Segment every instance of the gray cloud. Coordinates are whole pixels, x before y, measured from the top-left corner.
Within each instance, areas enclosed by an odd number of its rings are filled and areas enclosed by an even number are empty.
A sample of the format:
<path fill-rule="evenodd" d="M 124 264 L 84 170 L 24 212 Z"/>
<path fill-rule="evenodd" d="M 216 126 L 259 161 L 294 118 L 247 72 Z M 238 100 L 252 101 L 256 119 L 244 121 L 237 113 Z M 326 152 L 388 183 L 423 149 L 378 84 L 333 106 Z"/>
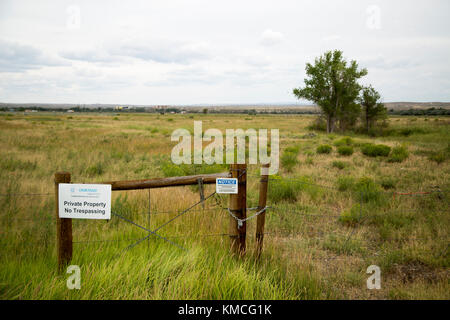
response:
<path fill-rule="evenodd" d="M 114 48 L 110 51 L 115 55 L 127 57 L 132 57 L 138 59 L 163 63 L 175 63 L 186 64 L 193 61 L 202 60 L 209 58 L 208 49 L 205 44 L 179 42 L 164 40 L 155 40 L 145 43 L 134 43 L 124 44 L 120 47 Z"/>
<path fill-rule="evenodd" d="M 29 45 L 25 45 L 5 40 L 0 40 L 0 72 L 21 72 L 32 69 L 36 69 L 47 66 L 60 66 L 69 65 L 69 64 L 56 57 L 51 56 L 34 47 Z"/>
<path fill-rule="evenodd" d="M 291 88 L 302 86 L 305 75 L 305 62 L 311 62 L 327 50 L 340 49 L 346 58 L 358 61 L 361 67 L 368 67 L 369 74 L 362 80 L 378 89 L 385 101 L 425 100 L 449 100 L 450 66 L 447 61 L 450 54 L 450 0 L 436 0 L 428 2 L 416 0 L 330 0 L 308 1 L 288 0 L 247 1 L 231 0 L 219 4 L 202 0 L 180 1 L 135 1 L 131 4 L 113 1 L 80 2 L 80 28 L 68 28 L 70 0 L 56 3 L 50 0 L 32 1 L 0 0 L 0 21 L 0 52 L 0 97 L 5 101 L 35 101 L 127 103 L 144 104 L 247 102 L 297 102 Z M 378 17 L 369 9 L 373 4 L 379 7 Z M 379 18 L 379 28 L 372 28 L 371 22 Z"/>
<path fill-rule="evenodd" d="M 100 48 L 82 51 L 64 51 L 60 53 L 61 56 L 68 59 L 91 62 L 103 62 L 107 63 L 116 62 L 120 62 L 127 58 L 131 58 L 146 61 L 151 61 L 161 63 L 165 63 L 188 64 L 194 61 L 203 60 L 210 58 L 208 48 L 205 44 L 197 43 L 171 41 L 163 39 L 141 42 L 133 42 L 129 41 L 112 45 L 109 45 L 104 48 Z"/>
<path fill-rule="evenodd" d="M 103 50 L 96 50 L 92 49 L 94 50 L 72 51 L 64 51 L 60 52 L 60 56 L 67 59 L 71 60 L 75 60 L 95 63 L 98 62 L 107 62 L 105 63 L 117 62 L 117 57 L 114 57 L 109 54 Z"/>

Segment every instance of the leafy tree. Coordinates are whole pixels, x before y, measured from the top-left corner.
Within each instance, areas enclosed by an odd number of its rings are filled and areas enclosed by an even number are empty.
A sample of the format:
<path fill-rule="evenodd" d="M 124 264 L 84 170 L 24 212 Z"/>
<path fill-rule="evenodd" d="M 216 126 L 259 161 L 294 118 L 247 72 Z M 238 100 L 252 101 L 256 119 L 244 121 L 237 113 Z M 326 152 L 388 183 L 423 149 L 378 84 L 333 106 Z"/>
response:
<path fill-rule="evenodd" d="M 385 119 L 387 116 L 387 109 L 383 103 L 379 102 L 380 98 L 380 94 L 371 86 L 363 88 L 359 99 L 363 110 L 363 119 L 367 132 L 369 132 L 374 123 L 379 120 Z"/>
<path fill-rule="evenodd" d="M 342 51 L 337 50 L 327 52 L 322 56 L 315 59 L 314 65 L 307 63 L 306 68 L 307 78 L 304 79 L 305 84 L 305 88 L 297 88 L 292 91 L 296 97 L 306 99 L 315 103 L 320 107 L 327 120 L 327 133 L 334 132 L 336 120 L 345 122 L 347 116 L 353 115 L 357 112 L 356 101 L 362 87 L 356 81 L 367 74 L 367 70 L 363 69 L 359 70 L 357 62 L 353 60 L 348 63 L 343 57 Z"/>
<path fill-rule="evenodd" d="M 360 116 L 361 112 L 361 108 L 360 104 L 354 102 L 350 102 L 350 103 L 343 105 L 337 116 L 337 118 L 339 122 L 339 128 L 341 131 L 345 131 L 348 129 L 353 128 L 356 124 Z"/>

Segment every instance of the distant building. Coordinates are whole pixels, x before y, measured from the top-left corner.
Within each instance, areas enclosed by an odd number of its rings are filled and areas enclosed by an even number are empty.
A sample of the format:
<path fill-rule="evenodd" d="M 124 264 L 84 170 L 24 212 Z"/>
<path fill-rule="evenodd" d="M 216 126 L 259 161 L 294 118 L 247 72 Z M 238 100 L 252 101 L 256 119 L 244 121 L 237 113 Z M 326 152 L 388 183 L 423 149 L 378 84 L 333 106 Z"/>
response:
<path fill-rule="evenodd" d="M 67 113 L 74 113 L 74 110 L 68 110 Z"/>

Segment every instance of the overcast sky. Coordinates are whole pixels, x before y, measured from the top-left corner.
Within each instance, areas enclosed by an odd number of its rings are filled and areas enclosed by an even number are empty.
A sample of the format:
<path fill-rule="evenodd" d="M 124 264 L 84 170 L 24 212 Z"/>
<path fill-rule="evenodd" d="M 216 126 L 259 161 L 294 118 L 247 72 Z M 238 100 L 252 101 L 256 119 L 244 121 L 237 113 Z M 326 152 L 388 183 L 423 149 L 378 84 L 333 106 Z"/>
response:
<path fill-rule="evenodd" d="M 399 1 L 330 0 L 326 1 L 233 1 L 192 0 L 138 1 L 10 1 L 0 0 L 0 102 L 163 104 L 294 103 L 298 101 L 292 94 L 292 89 L 303 85 L 305 64 L 328 50 L 341 49 L 347 59 L 354 59 L 369 72 L 363 82 L 374 86 L 381 94 L 384 101 L 450 101 L 450 0 Z"/>

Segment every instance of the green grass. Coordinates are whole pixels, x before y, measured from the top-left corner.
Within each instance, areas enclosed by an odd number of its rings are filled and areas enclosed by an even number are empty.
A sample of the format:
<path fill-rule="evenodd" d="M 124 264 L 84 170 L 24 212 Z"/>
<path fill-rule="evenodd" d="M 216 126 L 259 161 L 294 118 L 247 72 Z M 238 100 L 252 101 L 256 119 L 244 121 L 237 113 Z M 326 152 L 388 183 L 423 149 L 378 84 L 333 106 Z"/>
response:
<path fill-rule="evenodd" d="M 31 171 L 35 170 L 37 166 L 37 162 L 35 161 L 23 161 L 19 159 L 9 158 L 3 158 L 1 159 L 0 160 L 0 169 L 3 170 L 13 172 L 17 170 L 20 170 Z"/>
<path fill-rule="evenodd" d="M 0 266 L 0 298 L 5 299 L 369 299 L 449 299 L 450 286 L 446 275 L 450 262 L 448 249 L 450 172 L 448 163 L 450 134 L 447 117 L 427 122 L 418 117 L 411 132 L 403 131 L 411 126 L 410 117 L 389 117 L 389 127 L 383 127 L 377 140 L 358 132 L 337 132 L 330 136 L 321 131 L 310 135 L 307 128 L 314 117 L 291 115 L 252 115 L 250 121 L 239 115 L 195 114 L 203 120 L 204 131 L 210 128 L 280 128 L 280 176 L 270 176 L 263 252 L 259 262 L 255 261 L 256 218 L 247 221 L 247 255 L 241 259 L 229 255 L 229 231 L 230 217 L 226 210 L 230 196 L 218 195 L 210 198 L 204 209 L 198 206 L 163 227 L 159 232 L 188 250 L 184 251 L 155 237 L 134 247 L 121 256 L 116 256 L 128 245 L 146 235 L 144 231 L 115 217 L 108 221 L 73 220 L 74 253 L 72 263 L 81 267 L 81 290 L 68 290 L 65 283 L 69 274 L 56 272 L 56 230 L 53 175 L 58 171 L 70 171 L 73 182 L 88 183 L 103 181 L 131 180 L 229 171 L 228 165 L 174 165 L 170 160 L 171 149 L 177 143 L 170 141 L 171 132 L 178 127 L 192 131 L 193 121 L 190 115 L 170 115 L 171 121 L 165 116 L 146 114 L 120 114 L 120 122 L 113 120 L 114 114 L 73 114 L 70 120 L 66 114 L 2 115 L 0 122 L 0 145 L 3 151 L 0 161 L 0 233 Z M 150 227 L 157 228 L 199 200 L 198 188 L 194 186 L 113 192 L 112 210 L 143 226 L 148 226 L 149 202 L 151 207 Z M 257 206 L 259 197 L 259 165 L 249 165 L 247 175 L 247 207 Z M 382 268 L 382 289 L 375 292 L 365 289 L 366 269 L 372 263 Z M 366 156 L 358 150 L 366 144 L 393 146 L 388 155 Z M 339 147 L 350 147 L 357 151 L 345 159 L 339 153 Z M 408 195 L 392 194 L 432 190 L 442 190 L 430 194 Z M 329 154 L 315 152 L 322 145 L 328 145 Z M 205 185 L 205 196 L 215 191 L 214 185 Z M 49 194 L 51 195 L 22 197 L 16 194 Z"/>
<path fill-rule="evenodd" d="M 353 189 L 355 199 L 359 199 L 360 201 L 367 202 L 376 202 L 383 198 L 382 190 L 378 184 L 372 179 L 368 177 L 362 177 L 354 184 Z"/>
<path fill-rule="evenodd" d="M 341 170 L 345 168 L 348 165 L 344 162 L 340 161 L 337 160 L 332 162 L 332 166 Z"/>
<path fill-rule="evenodd" d="M 391 150 L 392 149 L 388 146 L 380 144 L 376 144 L 366 143 L 361 146 L 361 152 L 365 155 L 371 157 L 379 157 L 377 156 L 387 157 L 389 154 Z"/>
<path fill-rule="evenodd" d="M 316 152 L 319 154 L 327 154 L 331 153 L 332 149 L 333 148 L 329 145 L 324 144 L 326 145 L 321 145 L 317 147 Z"/>
<path fill-rule="evenodd" d="M 104 164 L 101 162 L 97 162 L 97 163 L 86 168 L 86 175 L 90 177 L 93 177 L 102 175 L 105 171 Z"/>
<path fill-rule="evenodd" d="M 352 189 L 354 185 L 355 181 L 356 180 L 352 177 L 348 176 L 342 176 L 338 177 L 336 182 L 337 188 L 340 191 L 346 191 Z"/>
<path fill-rule="evenodd" d="M 448 151 L 448 147 L 447 150 L 435 151 L 430 153 L 428 157 L 428 159 L 437 163 L 438 164 L 440 164 L 446 161 L 449 157 L 450 152 Z"/>
<path fill-rule="evenodd" d="M 290 147 L 286 148 L 281 157 L 281 164 L 284 169 L 288 172 L 292 172 L 294 168 L 298 163 L 298 159 L 297 159 L 299 151 L 299 146 L 294 146 L 296 147 Z"/>
<path fill-rule="evenodd" d="M 388 162 L 402 162 L 409 157 L 409 153 L 406 147 L 404 146 L 397 146 L 393 148 L 388 160 Z"/>
<path fill-rule="evenodd" d="M 343 146 L 345 145 L 341 146 L 340 145 L 337 149 L 337 152 L 341 155 L 345 156 L 349 156 L 353 154 L 354 150 L 353 151 L 353 147 L 349 146 Z"/>
<path fill-rule="evenodd" d="M 353 139 L 349 137 L 345 137 L 338 140 L 337 140 L 333 143 L 335 147 L 348 146 L 352 146 L 354 143 Z"/>
<path fill-rule="evenodd" d="M 299 177 L 295 179 L 290 179 L 288 178 L 284 179 L 281 177 L 275 177 L 269 186 L 269 201 L 276 203 L 284 201 L 291 202 L 296 201 L 303 191 L 304 192 L 314 197 L 319 193 L 319 189 L 313 185 L 311 180 L 306 177 Z"/>
<path fill-rule="evenodd" d="M 26 257 L 20 269 L 17 268 L 13 259 L 2 261 L 2 271 L 0 275 L 0 299 L 154 299 L 281 299 L 311 299 L 326 298 L 329 294 L 321 281 L 308 271 L 287 274 L 268 261 L 260 265 L 250 258 L 239 261 L 218 247 L 212 246 L 205 248 L 200 246 L 190 247 L 188 252 L 177 250 L 153 237 L 148 245 L 145 243 L 118 257 L 117 253 L 121 249 L 113 245 L 101 245 L 86 247 L 82 250 L 76 250 L 72 262 L 81 268 L 81 290 L 68 290 L 66 286 L 67 274 L 56 272 L 55 257 L 49 254 L 47 260 Z M 35 290 L 41 288 L 46 290 Z"/>

